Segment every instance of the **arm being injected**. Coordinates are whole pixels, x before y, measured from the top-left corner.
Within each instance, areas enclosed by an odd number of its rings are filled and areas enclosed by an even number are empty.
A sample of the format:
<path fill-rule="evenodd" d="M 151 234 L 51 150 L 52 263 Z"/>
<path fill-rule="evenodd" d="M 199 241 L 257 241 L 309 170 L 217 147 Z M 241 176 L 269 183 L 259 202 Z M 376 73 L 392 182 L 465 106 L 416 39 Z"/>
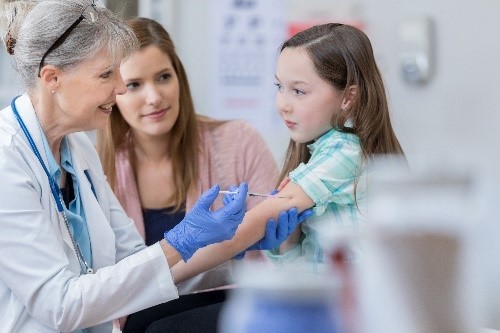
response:
<path fill-rule="evenodd" d="M 265 236 L 266 226 L 269 219 L 279 220 L 279 216 L 280 212 L 289 210 L 295 207 L 299 213 L 309 208 L 313 207 L 314 203 L 300 187 L 292 182 L 288 182 L 279 193 L 264 200 L 252 209 L 246 212 L 243 221 L 239 226 L 234 237 L 230 240 L 217 244 L 210 245 L 205 248 L 198 250 L 188 262 L 180 262 L 171 268 L 176 278 L 176 283 L 183 281 L 204 271 L 210 268 L 223 263 L 251 246 L 260 240 Z"/>

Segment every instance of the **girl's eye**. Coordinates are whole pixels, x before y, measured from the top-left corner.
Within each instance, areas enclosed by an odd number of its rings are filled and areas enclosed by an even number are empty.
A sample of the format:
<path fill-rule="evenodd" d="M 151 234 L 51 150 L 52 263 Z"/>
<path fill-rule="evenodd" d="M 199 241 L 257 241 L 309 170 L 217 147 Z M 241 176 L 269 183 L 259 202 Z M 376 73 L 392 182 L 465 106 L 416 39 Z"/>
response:
<path fill-rule="evenodd" d="M 132 90 L 138 87 L 140 85 L 136 82 L 131 82 L 126 85 L 126 86 L 128 90 Z"/>
<path fill-rule="evenodd" d="M 277 87 L 278 91 L 281 91 L 283 89 L 281 84 L 276 82 L 276 83 L 273 84 Z"/>
<path fill-rule="evenodd" d="M 297 95 L 304 95 L 305 93 L 304 91 L 297 89 L 293 89 L 294 94 Z"/>

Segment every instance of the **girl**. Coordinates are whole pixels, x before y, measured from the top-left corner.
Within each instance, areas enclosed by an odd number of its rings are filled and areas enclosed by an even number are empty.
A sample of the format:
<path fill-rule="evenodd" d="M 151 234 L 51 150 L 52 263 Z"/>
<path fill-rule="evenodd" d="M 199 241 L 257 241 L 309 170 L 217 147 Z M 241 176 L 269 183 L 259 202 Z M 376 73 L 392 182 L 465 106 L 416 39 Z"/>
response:
<path fill-rule="evenodd" d="M 290 262 L 301 258 L 311 263 L 316 263 L 325 261 L 323 250 L 318 241 L 318 228 L 327 224 L 354 228 L 362 224 L 366 195 L 366 175 L 368 162 L 377 155 L 404 155 L 391 124 L 386 95 L 381 75 L 375 61 L 371 44 L 367 36 L 361 31 L 349 25 L 330 23 L 312 27 L 293 36 L 282 45 L 276 68 L 276 84 L 278 88 L 276 103 L 277 109 L 289 131 L 291 138 L 281 177 L 287 179 L 280 188 L 279 196 L 289 198 L 266 200 L 247 212 L 233 239 L 215 246 L 214 252 L 199 250 L 189 263 L 177 263 L 172 269 L 182 275 L 191 274 L 242 250 L 263 236 L 265 223 L 269 217 L 275 216 L 282 210 L 295 206 L 300 211 L 313 206 L 315 216 L 302 223 L 300 228 L 279 247 L 270 253 L 269 257 L 278 262 Z"/>

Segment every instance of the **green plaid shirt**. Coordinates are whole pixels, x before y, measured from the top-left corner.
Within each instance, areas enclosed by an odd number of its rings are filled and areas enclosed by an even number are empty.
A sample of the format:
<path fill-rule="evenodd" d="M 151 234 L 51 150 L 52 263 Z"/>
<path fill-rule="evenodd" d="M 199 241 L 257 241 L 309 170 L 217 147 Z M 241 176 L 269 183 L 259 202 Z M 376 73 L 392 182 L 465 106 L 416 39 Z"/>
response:
<path fill-rule="evenodd" d="M 360 210 L 364 211 L 366 195 L 366 169 L 361 159 L 362 154 L 359 139 L 356 135 L 342 132 L 332 129 L 326 133 L 308 147 L 311 153 L 311 159 L 306 163 L 302 163 L 289 174 L 291 181 L 299 185 L 304 191 L 315 203 L 313 216 L 301 224 L 303 235 L 302 241 L 299 245 L 282 255 L 277 255 L 271 251 L 267 254 L 272 260 L 280 263 L 295 261 L 300 257 L 310 263 L 319 263 L 324 262 L 324 255 L 318 239 L 319 234 L 325 227 L 340 228 L 357 228 L 362 222 L 362 214 Z M 356 205 L 354 194 L 355 184 L 356 186 Z"/>

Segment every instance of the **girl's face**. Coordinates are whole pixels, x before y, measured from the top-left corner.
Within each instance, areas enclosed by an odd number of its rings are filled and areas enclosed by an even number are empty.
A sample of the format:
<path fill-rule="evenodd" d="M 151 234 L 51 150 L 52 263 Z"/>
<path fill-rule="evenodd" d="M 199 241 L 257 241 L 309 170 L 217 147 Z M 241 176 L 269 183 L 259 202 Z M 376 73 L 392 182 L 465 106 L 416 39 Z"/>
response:
<path fill-rule="evenodd" d="M 97 129 L 105 125 L 108 120 L 117 96 L 126 92 L 126 88 L 121 78 L 119 66 L 107 52 L 101 51 L 93 58 L 85 61 L 75 67 L 62 72 L 59 78 L 60 82 L 55 89 L 55 99 L 58 106 L 58 112 L 55 116 L 55 121 L 64 128 L 64 132 L 83 131 L 88 131 Z"/>
<path fill-rule="evenodd" d="M 278 59 L 276 77 L 278 90 L 276 100 L 276 107 L 290 133 L 292 140 L 299 143 L 305 143 L 317 139 L 332 128 L 331 123 L 332 116 L 340 110 L 343 100 L 343 92 L 336 89 L 318 75 L 308 53 L 302 48 L 288 48 L 283 49 Z"/>
<path fill-rule="evenodd" d="M 162 136 L 168 133 L 174 125 L 179 115 L 179 85 L 178 78 L 169 57 L 156 46 L 151 45 L 142 49 L 128 59 L 122 64 L 120 71 L 127 88 L 126 94 L 117 97 L 117 104 L 124 119 L 130 126 L 136 136 Z"/>

